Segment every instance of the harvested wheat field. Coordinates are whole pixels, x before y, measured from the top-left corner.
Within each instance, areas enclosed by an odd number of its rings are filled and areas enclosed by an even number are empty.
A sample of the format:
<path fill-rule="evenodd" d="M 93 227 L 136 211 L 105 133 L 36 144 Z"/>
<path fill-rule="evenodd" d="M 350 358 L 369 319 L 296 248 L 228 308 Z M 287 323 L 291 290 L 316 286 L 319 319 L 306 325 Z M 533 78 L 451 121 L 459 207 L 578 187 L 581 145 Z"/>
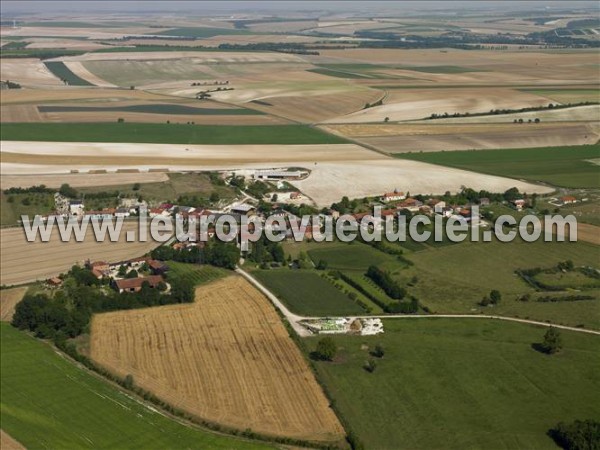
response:
<path fill-rule="evenodd" d="M 540 147 L 593 144 L 600 138 L 598 131 L 592 124 L 571 122 L 561 123 L 516 124 L 512 123 L 439 125 L 432 121 L 428 125 L 408 124 L 362 124 L 332 125 L 323 128 L 335 134 L 350 137 L 359 142 L 389 153 L 444 151 L 457 150 Z"/>
<path fill-rule="evenodd" d="M 4 190 L 13 187 L 18 187 L 25 188 L 42 184 L 51 188 L 57 188 L 66 183 L 75 188 L 80 187 L 108 186 L 132 184 L 137 183 L 151 183 L 168 181 L 168 175 L 164 172 L 150 172 L 128 173 L 84 173 L 36 175 L 10 175 L 2 173 L 0 180 L 0 189 Z"/>
<path fill-rule="evenodd" d="M 28 288 L 26 287 L 15 287 L 17 288 L 4 289 L 0 290 L 0 321 L 11 321 L 14 314 L 16 305 L 21 301 L 26 292 Z M 2 446 L 3 450 L 5 448 Z"/>
<path fill-rule="evenodd" d="M 94 361 L 121 376 L 132 375 L 137 385 L 152 392 L 165 401 L 202 419 L 242 430 L 248 429 L 263 434 L 283 436 L 306 440 L 331 442 L 343 440 L 344 431 L 302 355 L 290 337 L 269 301 L 246 280 L 237 276 L 231 276 L 196 289 L 196 303 L 101 314 L 94 316 L 91 327 L 91 356 Z"/>
<path fill-rule="evenodd" d="M 19 58 L 9 59 L 3 58 L 0 67 L 0 79 L 13 81 L 27 87 L 40 87 L 63 86 L 61 80 L 54 76 L 39 59 L 27 58 Z M 6 95 L 3 92 L 2 96 Z"/>
<path fill-rule="evenodd" d="M 82 170 L 99 169 L 111 170 L 133 166 L 137 169 L 163 168 L 167 167 L 173 170 L 194 170 L 216 168 L 236 168 L 236 165 L 257 164 L 294 163 L 300 161 L 310 164 L 320 161 L 340 161 L 374 159 L 380 159 L 385 157 L 355 144 L 259 145 L 209 145 L 106 143 L 73 143 L 13 141 L 2 141 L 2 174 L 66 172 L 68 168 L 78 168 Z M 55 170 L 48 170 L 47 165 L 53 165 Z M 30 171 L 21 171 L 28 166 Z"/>
<path fill-rule="evenodd" d="M 382 93 L 378 90 L 358 88 L 352 91 L 321 95 L 311 95 L 309 99 L 305 95 L 300 95 L 276 97 L 268 97 L 261 101 L 246 105 L 270 114 L 274 114 L 298 121 L 303 122 L 315 122 L 324 121 L 337 116 L 349 114 L 363 109 L 366 103 L 374 103 L 382 98 Z"/>
<path fill-rule="evenodd" d="M 420 162 L 389 158 L 377 160 L 363 161 L 324 162 L 312 167 L 311 175 L 306 179 L 292 182 L 301 191 L 314 200 L 319 207 L 327 207 L 345 195 L 352 198 L 380 195 L 396 188 L 412 194 L 442 194 L 447 191 L 458 192 L 463 185 L 478 190 L 487 190 L 493 192 L 503 192 L 512 187 L 517 187 L 521 192 L 532 193 L 548 193 L 554 189 L 513 179 L 487 175 Z"/>
<path fill-rule="evenodd" d="M 403 90 L 399 92 L 394 91 L 386 97 L 383 105 L 365 109 L 351 114 L 334 118 L 326 122 L 333 123 L 383 122 L 386 117 L 391 121 L 400 121 L 415 120 L 427 118 L 433 114 L 476 113 L 488 112 L 493 109 L 513 109 L 544 106 L 548 104 L 548 100 L 543 97 L 515 90 L 498 88 L 494 89 L 469 88 L 459 89 L 440 89 L 420 89 Z"/>
<path fill-rule="evenodd" d="M 116 261 L 137 257 L 143 255 L 156 247 L 158 243 L 148 237 L 148 242 L 126 242 L 126 231 L 135 231 L 139 228 L 136 222 L 124 222 L 119 242 L 110 242 L 107 237 L 106 242 L 96 242 L 92 233 L 90 226 L 83 242 L 61 242 L 58 230 L 54 229 L 49 242 L 27 242 L 23 228 L 7 228 L 0 230 L 0 283 L 8 285 L 18 284 L 47 279 L 67 271 L 75 264 L 80 264 L 89 259 L 93 260 Z"/>

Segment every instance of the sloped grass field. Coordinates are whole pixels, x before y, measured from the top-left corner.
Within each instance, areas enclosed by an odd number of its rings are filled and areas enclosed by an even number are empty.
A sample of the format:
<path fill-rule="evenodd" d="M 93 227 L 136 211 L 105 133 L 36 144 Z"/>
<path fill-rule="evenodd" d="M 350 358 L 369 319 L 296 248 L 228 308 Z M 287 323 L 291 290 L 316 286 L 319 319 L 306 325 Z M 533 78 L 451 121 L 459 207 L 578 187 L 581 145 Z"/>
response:
<path fill-rule="evenodd" d="M 4 123 L 0 131 L 0 140 L 28 141 L 33 138 L 37 141 L 72 142 L 154 143 L 181 144 L 203 144 L 226 145 L 261 144 L 329 144 L 346 143 L 344 139 L 324 132 L 315 128 L 303 125 L 256 126 L 161 124 L 135 123 Z"/>
<path fill-rule="evenodd" d="M 317 371 L 339 410 L 365 447 L 371 449 L 444 449 L 557 448 L 546 432 L 560 421 L 570 422 L 576 419 L 600 419 L 600 379 L 596 375 L 600 370 L 600 337 L 562 331 L 564 348 L 559 354 L 548 356 L 533 349 L 532 344 L 541 342 L 546 328 L 476 319 L 456 320 L 433 318 L 429 319 L 389 319 L 384 321 L 385 334 L 375 337 L 332 336 L 339 348 L 335 362 L 316 362 Z M 383 344 L 385 356 L 377 361 L 377 369 L 371 374 L 361 367 L 376 344 Z M 308 351 L 313 350 L 319 338 L 309 338 Z"/>
<path fill-rule="evenodd" d="M 76 86 L 94 86 L 93 84 L 82 78 L 81 78 L 71 71 L 63 62 L 57 61 L 47 62 L 44 63 L 47 68 L 51 72 L 60 79 L 66 81 L 69 85 Z"/>
<path fill-rule="evenodd" d="M 394 154 L 398 158 L 414 160 L 494 175 L 544 182 L 563 187 L 584 188 L 600 188 L 599 166 L 590 160 L 600 159 L 600 144 L 594 145 L 534 148 L 475 151 L 461 151 Z"/>
<path fill-rule="evenodd" d="M 59 355 L 49 346 L 15 329 L 7 323 L 0 323 L 1 339 L 1 402 L 2 428 L 27 448 L 81 449 L 86 448 L 156 449 L 193 449 L 229 449 L 233 448 L 256 449 L 269 448 L 258 443 L 252 443 L 211 433 L 185 426 L 143 406 L 131 397 L 86 371 L 79 368 Z"/>
<path fill-rule="evenodd" d="M 313 271 L 299 270 L 277 269 L 279 270 L 258 270 L 251 273 L 288 306 L 292 312 L 302 315 L 312 316 L 365 314 L 365 312 L 360 306 L 339 290 L 330 282 L 324 279 Z"/>

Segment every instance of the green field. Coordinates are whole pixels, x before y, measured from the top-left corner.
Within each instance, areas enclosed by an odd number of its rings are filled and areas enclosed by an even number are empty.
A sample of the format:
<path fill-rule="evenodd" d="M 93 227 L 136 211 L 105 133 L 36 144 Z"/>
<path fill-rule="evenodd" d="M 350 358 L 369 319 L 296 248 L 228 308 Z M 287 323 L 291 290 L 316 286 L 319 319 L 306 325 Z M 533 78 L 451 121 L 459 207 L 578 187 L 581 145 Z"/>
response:
<path fill-rule="evenodd" d="M 332 77 L 340 78 L 359 79 L 372 79 L 376 77 L 365 74 L 350 72 L 339 70 L 324 68 L 317 68 L 313 69 L 306 70 L 309 72 L 325 75 Z"/>
<path fill-rule="evenodd" d="M 168 279 L 176 278 L 188 280 L 196 286 L 210 282 L 226 276 L 231 275 L 232 272 L 224 269 L 209 265 L 202 265 L 169 261 L 167 264 L 169 268 L 167 275 Z"/>
<path fill-rule="evenodd" d="M 588 160 L 600 158 L 600 144 L 594 145 L 535 148 L 474 151 L 462 151 L 394 154 L 397 158 L 409 159 L 490 174 L 534 181 L 539 181 L 563 187 L 584 188 L 600 188 L 599 166 Z"/>
<path fill-rule="evenodd" d="M 47 106 L 37 106 L 40 113 L 48 112 L 127 112 L 157 114 L 188 115 L 262 115 L 262 112 L 250 109 L 242 108 L 199 108 L 182 105 L 170 104 L 144 104 L 142 105 L 114 106 L 110 107 L 76 106 L 57 106 L 53 105 Z"/>
<path fill-rule="evenodd" d="M 330 282 L 322 278 L 315 271 L 301 270 L 275 269 L 277 270 L 258 270 L 251 273 L 255 277 L 286 304 L 292 312 L 302 315 L 342 315 L 365 314 L 364 310 Z"/>
<path fill-rule="evenodd" d="M 409 70 L 427 73 L 455 74 L 474 72 L 480 72 L 485 71 L 480 69 L 448 65 L 443 66 L 424 66 L 420 67 L 414 66 L 403 66 L 397 67 L 401 69 Z"/>
<path fill-rule="evenodd" d="M 162 124 L 130 123 L 6 123 L 1 126 L 0 135 L 1 140 L 30 141 L 34 136 L 37 141 L 150 143 L 235 145 L 252 144 L 334 144 L 347 142 L 344 139 L 305 125 L 253 126 Z"/>
<path fill-rule="evenodd" d="M 483 320 L 417 319 L 389 319 L 384 321 L 385 334 L 375 337 L 333 336 L 340 350 L 335 363 L 317 362 L 317 371 L 340 411 L 367 449 L 528 449 L 557 448 L 545 433 L 560 421 L 570 422 L 576 419 L 600 419 L 600 341 L 600 337 L 561 331 L 565 348 L 558 355 L 548 356 L 533 349 L 532 344 L 541 342 L 545 328 Z M 369 357 L 365 344 L 372 349 L 379 342 L 387 352 L 372 374 L 361 367 Z M 311 351 L 318 339 L 311 337 L 308 343 Z"/>
<path fill-rule="evenodd" d="M 317 246 L 308 251 L 308 255 L 316 265 L 321 259 L 328 263 L 328 269 L 343 270 L 357 270 L 365 273 L 370 265 L 394 265 L 397 260 L 393 256 L 386 254 L 367 245 L 357 242 L 349 244 L 345 243 L 334 243 Z"/>
<path fill-rule="evenodd" d="M 94 85 L 76 75 L 62 62 L 58 61 L 52 62 L 44 62 L 44 65 L 57 77 L 62 80 L 65 80 L 69 85 L 76 86 L 94 86 Z"/>
<path fill-rule="evenodd" d="M 156 35 L 173 36 L 192 38 L 208 38 L 223 35 L 238 35 L 259 34 L 261 33 L 252 33 L 247 30 L 228 28 L 197 27 L 196 27 L 183 27 L 166 30 L 156 33 Z"/>
<path fill-rule="evenodd" d="M 23 194 L 4 194 L 3 191 L 0 195 L 0 226 L 11 225 L 16 225 L 23 214 L 30 216 L 41 215 L 51 212 L 54 206 L 54 200 L 52 194 L 37 193 Z"/>
<path fill-rule="evenodd" d="M 524 317 L 539 320 L 549 320 L 574 326 L 581 324 L 591 328 L 600 329 L 600 300 L 577 302 L 542 303 L 517 301 L 518 296 L 528 293 L 534 293 L 533 289 L 515 274 L 516 270 L 537 267 L 553 267 L 560 261 L 572 260 L 576 266 L 585 265 L 597 267 L 600 259 L 600 247 L 583 242 L 571 243 L 558 243 L 514 241 L 510 243 L 491 242 L 487 243 L 466 242 L 456 245 L 414 253 L 406 257 L 415 264 L 393 275 L 402 283 L 406 283 L 415 276 L 419 281 L 408 290 L 433 311 L 440 313 L 485 313 Z M 481 307 L 477 303 L 493 289 L 499 290 L 504 299 L 496 306 Z M 586 291 L 585 295 L 597 295 L 599 291 Z"/>
<path fill-rule="evenodd" d="M 150 449 L 217 449 L 246 448 L 251 449 L 268 448 L 258 443 L 252 443 L 182 425 L 144 406 L 135 399 L 68 361 L 49 346 L 13 328 L 8 323 L 1 323 L 1 403 L 2 429 L 28 448 L 80 449 L 89 448 Z"/>
<path fill-rule="evenodd" d="M 402 247 L 405 251 L 403 255 L 412 265 L 364 244 L 323 243 L 285 244 L 284 251 L 296 258 L 299 252 L 306 252 L 316 264 L 322 259 L 328 262 L 328 270 L 339 270 L 381 301 L 388 304 L 393 301 L 363 275 L 370 264 L 374 264 L 390 272 L 391 276 L 424 306 L 436 313 L 486 313 L 533 319 L 574 326 L 583 325 L 589 328 L 600 329 L 600 289 L 590 289 L 580 293 L 592 296 L 595 300 L 584 301 L 536 302 L 536 298 L 542 296 L 562 296 L 570 294 L 563 292 L 535 292 L 533 288 L 519 277 L 514 271 L 537 267 L 550 268 L 562 261 L 572 260 L 576 266 L 590 266 L 598 268 L 600 259 L 600 247 L 584 242 L 571 243 L 547 242 L 540 241 L 531 243 L 516 240 L 510 243 L 492 242 L 467 242 L 437 246 L 423 245 L 415 251 L 408 250 L 403 243 L 386 245 Z M 501 291 L 502 300 L 497 306 L 479 306 L 479 302 L 494 289 Z M 579 288 L 594 282 L 589 278 L 570 277 L 571 281 L 583 283 Z M 517 300 L 528 292 L 533 298 L 527 302 Z M 315 310 L 306 312 L 315 316 Z"/>

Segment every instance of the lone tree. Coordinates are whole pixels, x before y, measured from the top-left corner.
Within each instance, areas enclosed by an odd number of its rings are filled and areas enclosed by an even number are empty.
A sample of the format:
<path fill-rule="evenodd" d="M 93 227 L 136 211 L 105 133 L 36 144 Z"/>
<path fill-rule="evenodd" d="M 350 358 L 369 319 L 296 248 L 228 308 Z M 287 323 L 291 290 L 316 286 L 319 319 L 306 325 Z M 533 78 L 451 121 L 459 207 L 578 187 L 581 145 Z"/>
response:
<path fill-rule="evenodd" d="M 498 304 L 501 300 L 502 297 L 500 292 L 497 290 L 492 290 L 489 297 L 492 304 Z"/>
<path fill-rule="evenodd" d="M 330 337 L 325 337 L 320 340 L 317 344 L 316 349 L 314 353 L 317 358 L 322 360 L 331 361 L 335 356 L 337 352 L 337 348 L 334 340 Z"/>
<path fill-rule="evenodd" d="M 381 344 L 377 344 L 374 349 L 371 353 L 374 356 L 378 358 L 382 358 L 384 356 L 385 352 L 384 348 Z"/>
<path fill-rule="evenodd" d="M 559 330 L 554 327 L 550 327 L 546 332 L 541 347 L 543 351 L 549 354 L 553 354 L 556 353 L 562 349 L 562 341 L 561 336 Z"/>
<path fill-rule="evenodd" d="M 368 359 L 370 360 L 366 361 L 363 367 L 364 367 L 364 369 L 370 373 L 373 373 L 375 370 L 377 366 L 377 362 L 373 359 Z"/>

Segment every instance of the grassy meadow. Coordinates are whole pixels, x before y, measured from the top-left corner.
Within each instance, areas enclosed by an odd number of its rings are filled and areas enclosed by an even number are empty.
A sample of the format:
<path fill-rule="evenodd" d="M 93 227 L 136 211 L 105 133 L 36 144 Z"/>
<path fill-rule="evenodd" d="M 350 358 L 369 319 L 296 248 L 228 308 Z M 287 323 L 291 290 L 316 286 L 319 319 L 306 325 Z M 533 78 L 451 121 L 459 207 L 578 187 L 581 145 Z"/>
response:
<path fill-rule="evenodd" d="M 327 271 L 334 270 L 341 272 L 383 303 L 389 304 L 394 301 L 364 275 L 369 265 L 375 265 L 389 272 L 395 280 L 433 313 L 488 313 L 544 321 L 548 320 L 554 323 L 600 329 L 600 290 L 593 279 L 569 275 L 568 279 L 579 289 L 566 292 L 538 292 L 518 276 L 514 271 L 539 267 L 545 270 L 554 267 L 561 261 L 572 260 L 575 266 L 589 266 L 597 268 L 600 260 L 600 247 L 584 242 L 545 242 L 539 241 L 531 243 L 516 240 L 510 243 L 492 242 L 467 242 L 434 246 L 425 244 L 413 249 L 411 243 L 393 243 L 385 244 L 403 250 L 403 260 L 358 242 L 352 244 L 338 243 L 285 243 L 284 251 L 296 259 L 302 251 L 316 264 L 322 259 L 328 263 Z M 546 302 L 537 301 L 539 297 L 547 296 L 560 297 L 570 295 L 583 295 L 593 297 L 587 300 Z M 502 301 L 498 305 L 480 306 L 479 302 L 493 290 L 499 290 L 502 295 Z M 310 315 L 320 314 L 307 300 L 299 298 L 303 303 L 303 313 Z M 519 301 L 526 294 L 530 294 L 530 301 Z M 283 291 L 283 299 L 294 294 Z M 303 271 L 294 271 L 294 277 Z M 350 290 L 342 280 L 345 289 Z M 372 313 L 382 313 L 374 309 Z"/>
<path fill-rule="evenodd" d="M 82 78 L 73 73 L 63 62 L 57 61 L 52 62 L 46 62 L 44 63 L 47 68 L 51 72 L 60 79 L 66 81 L 68 85 L 75 86 L 93 86 L 93 84 Z"/>
<path fill-rule="evenodd" d="M 0 323 L 2 356 L 1 399 L 2 429 L 28 448 L 82 449 L 89 448 L 154 449 L 238 449 L 258 449 L 267 447 L 259 443 L 252 443 L 198 429 L 180 424 L 157 412 L 144 406 L 135 399 L 65 359 L 46 344 L 37 340 L 5 323 Z"/>
<path fill-rule="evenodd" d="M 600 144 L 593 145 L 519 149 L 512 149 L 477 151 L 459 151 L 443 152 L 409 153 L 395 154 L 396 157 L 463 169 L 489 174 L 533 181 L 543 182 L 562 187 L 583 188 L 600 188 L 600 179 L 598 165 L 589 161 L 600 158 Z"/>
<path fill-rule="evenodd" d="M 600 369 L 599 337 L 572 332 L 561 332 L 564 346 L 560 353 L 550 356 L 534 350 L 531 345 L 541 342 L 546 328 L 474 319 L 456 320 L 432 318 L 428 319 L 389 319 L 384 321 L 385 334 L 378 336 L 333 336 L 339 350 L 334 362 L 316 362 L 317 372 L 340 412 L 367 449 L 458 449 L 557 448 L 546 432 L 560 421 L 570 422 L 576 419 L 600 419 L 600 380 L 596 375 Z M 372 374 L 362 367 L 376 344 L 384 345 L 385 354 Z M 308 338 L 308 351 L 313 349 L 319 338 Z"/>
<path fill-rule="evenodd" d="M 344 139 L 305 125 L 256 126 L 212 125 L 124 123 L 3 123 L 0 133 L 0 140 L 29 141 L 34 135 L 37 141 L 78 142 L 154 143 L 185 144 L 238 145 L 253 144 L 334 144 L 347 142 Z"/>

